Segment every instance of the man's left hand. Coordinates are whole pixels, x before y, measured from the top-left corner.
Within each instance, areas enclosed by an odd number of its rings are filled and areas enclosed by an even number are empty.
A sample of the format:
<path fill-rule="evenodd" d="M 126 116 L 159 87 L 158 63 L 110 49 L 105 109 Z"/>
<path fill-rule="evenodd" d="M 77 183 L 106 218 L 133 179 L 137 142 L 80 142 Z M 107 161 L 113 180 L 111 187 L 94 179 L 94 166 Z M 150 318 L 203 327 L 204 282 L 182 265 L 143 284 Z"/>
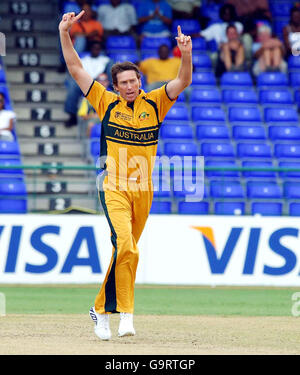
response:
<path fill-rule="evenodd" d="M 178 48 L 179 48 L 181 53 L 191 52 L 192 50 L 192 42 L 191 37 L 186 35 L 182 33 L 180 24 L 177 27 L 178 36 L 176 37 Z"/>

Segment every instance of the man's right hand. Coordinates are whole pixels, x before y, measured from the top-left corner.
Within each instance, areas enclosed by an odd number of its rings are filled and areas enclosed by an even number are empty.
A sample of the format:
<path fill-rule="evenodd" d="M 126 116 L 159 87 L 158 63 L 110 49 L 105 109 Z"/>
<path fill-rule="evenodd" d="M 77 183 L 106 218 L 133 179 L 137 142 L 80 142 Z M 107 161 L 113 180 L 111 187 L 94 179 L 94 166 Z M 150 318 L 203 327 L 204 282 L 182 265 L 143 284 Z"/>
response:
<path fill-rule="evenodd" d="M 76 17 L 74 12 L 70 12 L 63 15 L 62 19 L 59 25 L 59 30 L 62 31 L 68 31 L 73 24 L 74 23 L 78 21 L 81 18 L 85 11 L 83 9 Z"/>

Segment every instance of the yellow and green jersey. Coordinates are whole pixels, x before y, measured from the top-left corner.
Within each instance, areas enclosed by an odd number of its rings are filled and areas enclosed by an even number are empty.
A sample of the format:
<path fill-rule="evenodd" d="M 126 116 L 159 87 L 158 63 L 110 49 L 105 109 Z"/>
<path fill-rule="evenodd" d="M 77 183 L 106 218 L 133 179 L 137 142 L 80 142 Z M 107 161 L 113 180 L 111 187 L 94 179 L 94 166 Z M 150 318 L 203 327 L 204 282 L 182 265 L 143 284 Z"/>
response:
<path fill-rule="evenodd" d="M 108 91 L 99 83 L 94 80 L 86 96 L 86 97 L 97 113 L 102 124 L 101 128 L 100 151 L 101 163 L 100 167 L 106 170 L 109 175 L 121 176 L 125 178 L 131 178 L 138 171 L 140 180 L 151 180 L 151 175 L 156 154 L 160 127 L 165 116 L 176 100 L 171 100 L 168 96 L 166 90 L 166 85 L 147 93 L 141 90 L 138 96 L 133 103 L 129 103 L 120 96 L 112 92 Z"/>

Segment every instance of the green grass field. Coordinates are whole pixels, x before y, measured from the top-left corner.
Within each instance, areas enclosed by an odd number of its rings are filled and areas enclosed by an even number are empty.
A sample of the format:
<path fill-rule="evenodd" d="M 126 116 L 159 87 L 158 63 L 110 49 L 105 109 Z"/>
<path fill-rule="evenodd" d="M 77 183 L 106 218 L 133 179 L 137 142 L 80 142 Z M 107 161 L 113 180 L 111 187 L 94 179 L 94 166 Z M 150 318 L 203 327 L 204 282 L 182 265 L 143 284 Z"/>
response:
<path fill-rule="evenodd" d="M 300 287 L 296 288 L 231 287 L 186 287 L 148 286 L 137 285 L 135 295 L 135 314 L 182 315 L 214 315 L 263 316 L 291 316 L 292 296 L 294 292 L 300 291 Z M 0 292 L 5 294 L 6 300 L 6 314 L 86 314 L 94 302 L 99 286 L 93 285 L 56 285 L 50 286 L 0 285 Z"/>

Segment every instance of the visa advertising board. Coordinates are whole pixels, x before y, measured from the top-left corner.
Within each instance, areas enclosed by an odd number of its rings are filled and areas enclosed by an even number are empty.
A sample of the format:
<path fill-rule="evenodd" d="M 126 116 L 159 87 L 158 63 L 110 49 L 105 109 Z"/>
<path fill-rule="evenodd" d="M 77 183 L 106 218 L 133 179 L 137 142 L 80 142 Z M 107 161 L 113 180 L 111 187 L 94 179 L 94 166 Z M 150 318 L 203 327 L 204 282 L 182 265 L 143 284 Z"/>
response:
<path fill-rule="evenodd" d="M 150 215 L 139 243 L 140 257 L 136 279 L 136 283 L 190 285 L 231 285 L 300 286 L 300 219 L 285 217 L 270 217 L 200 216 Z M 102 283 L 112 254 L 112 245 L 110 239 L 110 229 L 104 216 L 86 215 L 37 215 L 0 215 L 0 283 Z"/>

